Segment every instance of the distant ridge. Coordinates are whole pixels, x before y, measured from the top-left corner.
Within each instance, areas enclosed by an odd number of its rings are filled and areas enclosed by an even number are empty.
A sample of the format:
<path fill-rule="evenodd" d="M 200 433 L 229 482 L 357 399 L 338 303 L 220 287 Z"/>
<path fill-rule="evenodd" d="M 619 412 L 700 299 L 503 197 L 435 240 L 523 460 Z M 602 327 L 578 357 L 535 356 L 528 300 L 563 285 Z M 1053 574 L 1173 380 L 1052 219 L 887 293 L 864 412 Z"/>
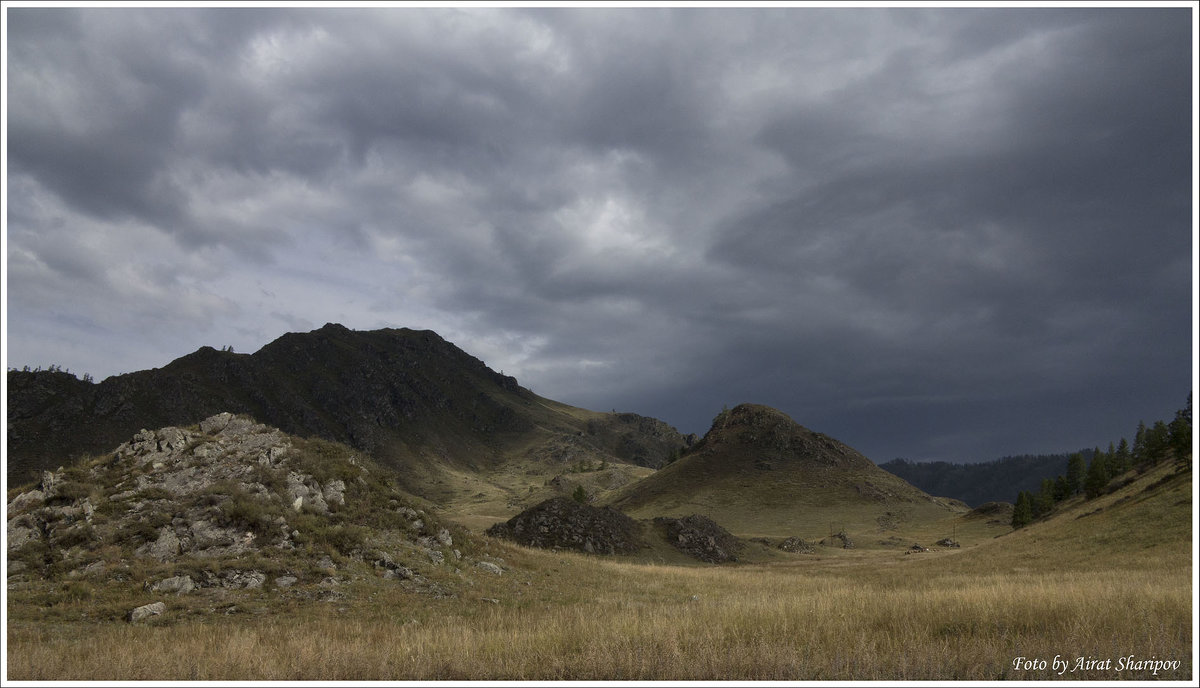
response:
<path fill-rule="evenodd" d="M 926 491 L 959 499 L 974 507 L 989 502 L 1014 502 L 1021 491 L 1038 492 L 1043 479 L 1065 474 L 1069 456 L 1065 454 L 1049 454 L 1006 457 L 980 463 L 917 462 L 895 459 L 879 465 L 883 469 Z M 1093 450 L 1082 450 L 1084 457 L 1090 459 Z"/>
<path fill-rule="evenodd" d="M 52 469 L 86 455 L 107 451 L 142 428 L 189 425 L 222 411 L 244 414 L 294 435 L 338 441 L 369 453 L 397 470 L 408 488 L 418 491 L 430 466 L 442 465 L 473 471 L 502 461 L 508 448 L 538 446 L 568 436 L 598 458 L 655 465 L 685 445 L 687 440 L 667 424 L 632 414 L 617 416 L 584 411 L 539 396 L 429 330 L 389 329 L 356 332 L 335 323 L 310 332 L 285 334 L 250 355 L 203 347 L 160 368 L 111 377 L 95 384 L 58 371 L 8 371 L 8 477 L 14 484 L 33 479 L 40 470 Z"/>

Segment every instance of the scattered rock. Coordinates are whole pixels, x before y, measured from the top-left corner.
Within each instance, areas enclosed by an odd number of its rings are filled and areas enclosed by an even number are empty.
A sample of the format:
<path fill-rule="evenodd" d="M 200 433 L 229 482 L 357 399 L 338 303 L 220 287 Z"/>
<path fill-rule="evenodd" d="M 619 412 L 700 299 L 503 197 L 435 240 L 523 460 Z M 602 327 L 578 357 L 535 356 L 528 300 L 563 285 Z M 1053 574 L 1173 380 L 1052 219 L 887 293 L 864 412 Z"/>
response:
<path fill-rule="evenodd" d="M 949 548 L 959 548 L 961 544 L 949 538 L 943 538 L 935 543 L 936 545 Z"/>
<path fill-rule="evenodd" d="M 187 575 L 168 578 L 149 585 L 149 589 L 153 592 L 184 594 L 195 589 L 196 585 L 193 579 Z"/>
<path fill-rule="evenodd" d="M 159 536 L 154 542 L 148 543 L 138 548 L 135 552 L 136 556 L 153 558 L 163 562 L 174 558 L 180 553 L 180 541 L 171 527 L 165 525 L 159 529 Z"/>
<path fill-rule="evenodd" d="M 737 560 L 736 554 L 742 549 L 743 543 L 723 528 L 705 516 L 695 514 L 682 518 L 657 517 L 653 520 L 655 524 L 665 528 L 668 540 L 675 548 L 692 557 L 711 563 L 720 563 Z"/>
<path fill-rule="evenodd" d="M 480 561 L 475 564 L 476 567 L 484 571 L 498 575 L 502 575 L 503 571 L 500 566 L 490 562 Z"/>
<path fill-rule="evenodd" d="M 8 503 L 7 515 L 11 516 L 37 506 L 41 506 L 45 500 L 45 494 L 40 490 L 35 489 L 17 496 Z"/>
<path fill-rule="evenodd" d="M 904 553 L 908 554 L 924 552 L 929 552 L 928 548 L 916 543 L 915 543 Z"/>
<path fill-rule="evenodd" d="M 345 501 L 344 493 L 346 488 L 344 481 L 340 480 L 335 480 L 328 483 L 323 487 L 322 496 L 325 502 L 329 504 L 343 505 Z"/>
<path fill-rule="evenodd" d="M 820 545 L 831 546 L 835 546 L 840 545 L 844 549 L 850 549 L 855 546 L 850 538 L 843 530 L 830 538 L 825 538 L 820 541 Z"/>
<path fill-rule="evenodd" d="M 157 616 L 162 614 L 165 610 L 165 603 L 160 601 L 141 606 L 134 609 L 129 613 L 128 619 L 130 623 L 135 623 L 152 616 Z"/>
<path fill-rule="evenodd" d="M 794 536 L 786 539 L 778 545 L 778 548 L 784 551 L 789 552 L 805 554 L 810 554 L 815 552 L 814 545 L 798 537 Z"/>
<path fill-rule="evenodd" d="M 440 545 L 448 547 L 453 545 L 453 539 L 448 529 L 443 528 L 437 533 L 436 539 Z"/>
<path fill-rule="evenodd" d="M 294 576 L 284 575 L 275 578 L 273 582 L 275 587 L 281 589 L 290 587 L 298 582 L 298 578 Z"/>

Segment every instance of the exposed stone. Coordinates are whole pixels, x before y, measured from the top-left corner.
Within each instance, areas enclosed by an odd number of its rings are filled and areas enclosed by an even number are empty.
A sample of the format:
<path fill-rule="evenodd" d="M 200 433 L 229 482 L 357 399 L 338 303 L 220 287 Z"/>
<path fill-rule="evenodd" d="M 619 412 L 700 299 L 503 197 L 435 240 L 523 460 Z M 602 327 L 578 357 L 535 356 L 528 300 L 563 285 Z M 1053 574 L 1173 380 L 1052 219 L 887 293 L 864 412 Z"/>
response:
<path fill-rule="evenodd" d="M 474 565 L 478 568 L 484 571 L 498 575 L 502 575 L 503 571 L 501 567 L 493 563 L 484 561 L 479 561 Z"/>
<path fill-rule="evenodd" d="M 935 543 L 936 545 L 949 548 L 959 548 L 961 544 L 949 538 L 943 538 Z"/>
<path fill-rule="evenodd" d="M 141 606 L 133 609 L 129 614 L 128 618 L 131 623 L 136 623 L 152 616 L 157 616 L 163 614 L 166 608 L 165 603 L 160 601 Z"/>
<path fill-rule="evenodd" d="M 169 578 L 154 583 L 148 587 L 152 592 L 184 594 L 190 592 L 196 588 L 195 583 L 191 577 L 186 575 L 182 575 Z"/>
<path fill-rule="evenodd" d="M 841 531 L 830 538 L 828 537 L 821 540 L 819 544 L 826 546 L 840 546 L 844 549 L 850 549 L 854 548 L 853 540 L 843 531 Z"/>
<path fill-rule="evenodd" d="M 7 545 L 10 551 L 19 548 L 29 542 L 38 539 L 39 535 L 38 531 L 32 524 L 31 520 L 27 520 L 20 518 L 15 518 L 8 521 L 7 526 Z"/>
<path fill-rule="evenodd" d="M 443 546 L 448 547 L 453 545 L 453 539 L 448 529 L 443 528 L 437 533 L 436 539 L 439 544 Z"/>
<path fill-rule="evenodd" d="M 275 578 L 273 582 L 276 588 L 287 588 L 298 582 L 298 578 L 294 576 L 284 575 Z"/>
<path fill-rule="evenodd" d="M 793 536 L 786 539 L 778 545 L 778 548 L 784 551 L 796 553 L 809 554 L 814 553 L 815 549 L 813 544 L 806 541 L 801 538 Z"/>
<path fill-rule="evenodd" d="M 720 563 L 738 560 L 736 554 L 742 549 L 743 543 L 723 528 L 705 516 L 694 514 L 683 518 L 675 518 L 659 517 L 654 519 L 654 523 L 665 529 L 668 541 L 675 548 L 688 555 L 710 563 Z"/>
<path fill-rule="evenodd" d="M 234 417 L 232 413 L 224 412 L 210 417 L 200 422 L 199 426 L 201 431 L 206 434 L 214 434 L 222 430 L 227 426 L 229 422 Z"/>
<path fill-rule="evenodd" d="M 209 521 L 201 519 L 192 523 L 189 529 L 191 534 L 193 549 L 202 550 L 214 547 L 225 547 L 234 544 L 239 538 L 239 533 L 231 529 L 217 527 Z"/>
<path fill-rule="evenodd" d="M 243 589 L 260 589 L 266 581 L 267 577 L 265 573 L 258 571 L 249 571 L 245 572 L 236 572 L 229 577 L 227 587 Z"/>
<path fill-rule="evenodd" d="M 45 499 L 45 494 L 40 490 L 35 489 L 29 492 L 23 493 L 17 496 L 9 502 L 7 512 L 10 517 L 37 506 L 43 506 Z"/>
<path fill-rule="evenodd" d="M 180 541 L 173 529 L 164 525 L 160 530 L 158 538 L 153 543 L 147 543 L 136 550 L 135 555 L 142 557 L 153 558 L 163 562 L 176 557 L 180 552 Z"/>
<path fill-rule="evenodd" d="M 495 524 L 487 530 L 488 535 L 509 539 L 524 545 L 550 549 L 562 548 L 591 553 L 610 554 L 626 554 L 634 552 L 644 546 L 639 525 L 625 514 L 609 507 L 602 508 L 580 503 L 565 497 L 556 497 L 545 501 L 515 516 L 507 522 Z"/>
<path fill-rule="evenodd" d="M 344 495 L 346 487 L 344 481 L 340 480 L 335 480 L 326 484 L 322 491 L 322 495 L 325 502 L 329 504 L 343 505 L 345 501 Z"/>

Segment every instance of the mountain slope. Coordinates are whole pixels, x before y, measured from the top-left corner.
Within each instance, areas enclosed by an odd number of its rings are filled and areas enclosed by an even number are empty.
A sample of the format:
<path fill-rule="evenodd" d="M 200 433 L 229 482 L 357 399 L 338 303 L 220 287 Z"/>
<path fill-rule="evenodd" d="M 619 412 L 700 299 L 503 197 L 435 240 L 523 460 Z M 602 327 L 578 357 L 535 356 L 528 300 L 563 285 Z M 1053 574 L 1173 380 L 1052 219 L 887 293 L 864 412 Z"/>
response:
<path fill-rule="evenodd" d="M 615 494 L 609 503 L 635 517 L 703 513 L 739 535 L 799 535 L 816 539 L 836 529 L 859 534 L 902 532 L 906 526 L 949 518 L 968 510 L 956 500 L 936 499 L 881 469 L 857 451 L 829 437 L 804 428 L 783 413 L 765 406 L 744 404 L 717 416 L 706 436 L 672 464 Z"/>
<path fill-rule="evenodd" d="M 652 465 L 686 444 L 686 438 L 664 424 L 631 422 L 544 399 L 430 331 L 399 329 L 353 331 L 333 323 L 311 332 L 285 334 L 250 356 L 204 347 L 161 368 L 112 377 L 94 385 L 64 373 L 8 371 L 8 478 L 15 483 L 31 480 L 38 472 L 108 449 L 142 428 L 191 424 L 219 412 L 244 413 L 288 433 L 337 441 L 367 452 L 398 471 L 407 489 L 434 498 L 451 483 L 444 471 L 487 472 L 514 456 L 529 456 L 550 465 L 568 460 L 640 461 Z M 575 450 L 567 456 L 540 449 L 560 443 L 570 437 Z"/>

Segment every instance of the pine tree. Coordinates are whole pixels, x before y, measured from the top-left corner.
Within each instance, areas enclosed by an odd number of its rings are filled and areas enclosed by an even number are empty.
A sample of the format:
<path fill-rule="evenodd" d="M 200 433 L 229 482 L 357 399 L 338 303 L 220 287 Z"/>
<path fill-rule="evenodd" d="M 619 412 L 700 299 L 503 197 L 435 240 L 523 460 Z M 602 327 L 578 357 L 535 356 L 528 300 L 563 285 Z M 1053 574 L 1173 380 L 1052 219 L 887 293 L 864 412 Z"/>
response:
<path fill-rule="evenodd" d="M 1083 491 L 1085 475 L 1086 475 L 1086 465 L 1083 457 L 1081 453 L 1076 452 L 1069 456 L 1066 479 L 1072 495 L 1077 494 Z"/>
<path fill-rule="evenodd" d="M 1120 472 L 1123 473 L 1129 470 L 1133 467 L 1132 455 L 1126 438 L 1121 438 L 1113 458 L 1120 468 Z"/>
<path fill-rule="evenodd" d="M 1033 497 L 1032 509 L 1034 518 L 1040 518 L 1048 514 L 1053 510 L 1054 504 L 1054 481 L 1048 478 L 1042 480 L 1039 492 Z"/>
<path fill-rule="evenodd" d="M 1186 407 L 1177 411 L 1176 415 L 1169 427 L 1170 436 L 1169 441 L 1170 448 L 1174 456 L 1176 470 L 1182 472 L 1191 469 L 1192 453 L 1192 395 L 1189 394 Z"/>
<path fill-rule="evenodd" d="M 1085 492 L 1087 499 L 1092 499 L 1101 495 L 1109 480 L 1106 464 L 1103 454 L 1095 454 L 1088 468 L 1084 485 Z"/>
<path fill-rule="evenodd" d="M 587 494 L 585 489 L 582 485 L 578 485 L 575 489 L 572 496 L 574 500 L 580 503 L 585 503 L 587 500 Z"/>
<path fill-rule="evenodd" d="M 1015 504 L 1012 520 L 1012 528 L 1017 529 L 1025 527 L 1033 520 L 1032 501 L 1030 494 L 1026 491 L 1021 491 L 1019 494 Z"/>
<path fill-rule="evenodd" d="M 1065 477 L 1061 474 L 1056 477 L 1054 484 L 1054 498 L 1055 502 L 1061 502 L 1068 498 L 1071 494 L 1070 487 Z"/>
<path fill-rule="evenodd" d="M 1142 464 L 1148 460 L 1146 449 L 1146 438 L 1147 432 L 1146 427 L 1143 421 L 1139 421 L 1135 435 L 1132 450 L 1132 454 L 1135 464 Z"/>
<path fill-rule="evenodd" d="M 1166 459 L 1170 448 L 1170 434 L 1166 424 L 1162 420 L 1158 420 L 1153 425 L 1146 433 L 1146 441 L 1145 439 L 1146 452 L 1150 461 L 1156 464 Z"/>

